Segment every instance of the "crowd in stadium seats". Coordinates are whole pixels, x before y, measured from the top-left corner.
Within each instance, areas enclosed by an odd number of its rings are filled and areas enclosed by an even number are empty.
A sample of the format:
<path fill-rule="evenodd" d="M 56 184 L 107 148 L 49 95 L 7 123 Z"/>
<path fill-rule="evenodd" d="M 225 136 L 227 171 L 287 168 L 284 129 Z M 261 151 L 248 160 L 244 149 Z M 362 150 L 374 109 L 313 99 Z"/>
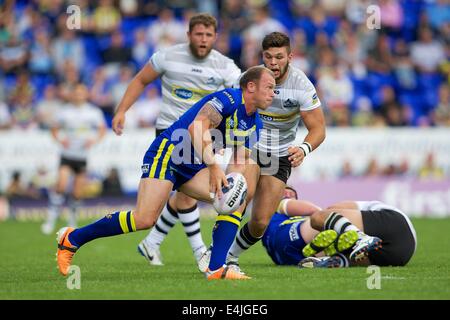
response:
<path fill-rule="evenodd" d="M 220 0 L 163 1 L 125 0 L 71 1 L 55 0 L 11 1 L 3 0 L 0 13 L 0 129 L 18 128 L 22 129 L 49 128 L 51 116 L 69 96 L 74 85 L 81 81 L 89 86 L 92 102 L 102 109 L 109 124 L 115 108 L 133 74 L 143 66 L 153 52 L 179 42 L 185 41 L 186 23 L 193 12 L 207 11 L 218 17 L 220 26 L 216 48 L 233 59 L 243 70 L 260 62 L 260 41 L 265 34 L 277 30 L 287 32 L 292 38 L 293 64 L 303 70 L 317 86 L 330 126 L 450 126 L 450 4 L 444 0 L 246 0 Z M 157 116 L 160 98 L 159 85 L 155 83 L 149 87 L 130 116 L 129 128 L 153 126 Z M 77 4 L 81 11 L 81 29 L 69 30 L 66 25 L 68 15 L 66 11 L 70 4 Z M 381 29 L 370 29 L 366 23 L 370 16 L 366 8 L 375 3 L 381 12 Z"/>

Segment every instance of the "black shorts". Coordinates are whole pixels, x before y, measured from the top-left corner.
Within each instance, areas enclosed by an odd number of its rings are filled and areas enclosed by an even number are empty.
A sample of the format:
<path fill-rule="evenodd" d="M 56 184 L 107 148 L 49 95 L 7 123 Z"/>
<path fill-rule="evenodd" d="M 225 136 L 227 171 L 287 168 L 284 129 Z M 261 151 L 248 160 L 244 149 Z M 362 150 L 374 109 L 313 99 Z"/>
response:
<path fill-rule="evenodd" d="M 261 169 L 261 175 L 270 175 L 282 181 L 286 184 L 290 176 L 291 172 L 291 164 L 288 158 L 289 156 L 276 157 L 268 153 L 261 152 L 257 150 L 254 150 L 251 155 L 252 159 L 256 162 Z"/>
<path fill-rule="evenodd" d="M 361 211 L 364 228 L 364 232 L 371 236 L 376 236 L 382 239 L 382 248 L 376 251 L 368 253 L 371 264 L 381 266 L 402 266 L 406 265 L 414 253 L 416 244 L 412 231 L 409 226 L 407 221 L 403 215 L 396 211 L 385 209 L 374 211 Z"/>
<path fill-rule="evenodd" d="M 72 170 L 73 170 L 75 174 L 80 174 L 86 172 L 87 162 L 86 160 L 78 160 L 70 159 L 63 157 L 61 157 L 60 164 L 60 166 L 66 165 L 67 166 Z"/>

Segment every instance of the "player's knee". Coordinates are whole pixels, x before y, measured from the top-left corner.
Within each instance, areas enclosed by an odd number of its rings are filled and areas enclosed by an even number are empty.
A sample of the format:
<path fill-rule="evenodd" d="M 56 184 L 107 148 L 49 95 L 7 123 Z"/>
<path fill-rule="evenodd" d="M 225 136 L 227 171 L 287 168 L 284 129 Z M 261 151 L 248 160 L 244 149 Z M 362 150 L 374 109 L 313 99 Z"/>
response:
<path fill-rule="evenodd" d="M 157 215 L 150 212 L 141 213 L 141 212 L 134 211 L 133 213 L 134 221 L 135 219 L 136 228 L 139 230 L 152 228 L 156 223 L 157 219 Z"/>
<path fill-rule="evenodd" d="M 325 217 L 325 213 L 322 211 L 317 211 L 310 216 L 310 221 L 311 227 L 319 231 L 321 231 L 323 228 Z"/>
<path fill-rule="evenodd" d="M 255 237 L 261 237 L 264 233 L 269 223 L 270 219 L 267 219 L 263 217 L 259 217 L 259 218 L 252 219 L 251 227 L 250 228 L 251 230 L 251 234 Z"/>
<path fill-rule="evenodd" d="M 197 202 L 198 201 L 194 199 L 181 193 L 177 193 L 175 197 L 175 202 L 177 210 L 178 209 L 184 209 L 191 208 L 195 206 Z"/>

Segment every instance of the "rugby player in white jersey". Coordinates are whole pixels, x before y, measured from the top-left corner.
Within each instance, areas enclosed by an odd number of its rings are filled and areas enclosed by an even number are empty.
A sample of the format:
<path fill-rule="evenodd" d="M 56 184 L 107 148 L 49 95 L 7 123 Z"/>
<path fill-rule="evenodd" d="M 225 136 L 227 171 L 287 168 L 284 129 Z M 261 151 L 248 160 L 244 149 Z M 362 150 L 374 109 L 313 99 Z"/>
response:
<path fill-rule="evenodd" d="M 72 191 L 70 196 L 68 196 L 68 202 L 70 209 L 69 220 L 68 224 L 72 227 L 76 227 L 76 216 L 86 179 L 86 172 L 88 152 L 91 147 L 102 139 L 106 132 L 106 126 L 103 114 L 101 110 L 87 101 L 88 97 L 88 91 L 84 84 L 79 84 L 75 86 L 72 99 L 68 104 L 64 105 L 60 112 L 55 115 L 55 120 L 51 131 L 54 138 L 60 145 L 62 149 L 57 181 L 54 189 L 49 193 L 49 206 L 47 219 L 41 227 L 41 231 L 45 234 L 52 234 L 56 221 L 60 214 L 62 206 L 65 200 L 71 175 L 74 175 Z"/>
<path fill-rule="evenodd" d="M 161 76 L 163 101 L 160 114 L 156 124 L 156 136 L 158 136 L 199 100 L 208 94 L 229 87 L 236 83 L 240 75 L 240 70 L 233 61 L 212 48 L 217 38 L 217 20 L 209 14 L 197 14 L 189 20 L 188 43 L 179 44 L 155 53 L 130 83 L 113 119 L 112 126 L 115 133 L 121 136 L 124 125 L 126 112 L 134 103 L 141 94 L 147 85 Z M 200 232 L 199 211 L 197 207 L 197 201 L 180 192 L 176 192 L 169 200 L 161 214 L 155 226 L 144 240 L 138 245 L 138 251 L 153 265 L 162 265 L 160 246 L 165 237 L 179 219 L 182 223 L 197 261 L 206 250 Z"/>
<path fill-rule="evenodd" d="M 262 43 L 264 65 L 274 73 L 276 80 L 275 96 L 272 105 L 266 110 L 259 112 L 263 123 L 260 140 L 251 156 L 259 164 L 252 167 L 261 174 L 253 200 L 253 208 L 249 222 L 242 227 L 228 253 L 226 264 L 238 268 L 238 259 L 239 255 L 260 240 L 282 198 L 292 167 L 298 167 L 307 155 L 318 147 L 325 140 L 325 120 L 320 101 L 312 83 L 302 71 L 289 64 L 292 58 L 289 37 L 281 32 L 274 32 L 265 36 Z M 212 271 L 212 263 L 216 267 L 222 262 L 218 260 L 217 256 L 223 257 L 223 252 L 217 253 L 213 242 L 212 250 L 208 250 L 199 262 L 200 271 L 206 271 L 208 266 Z M 303 143 L 299 146 L 294 144 L 297 128 L 301 118 L 308 131 Z"/>

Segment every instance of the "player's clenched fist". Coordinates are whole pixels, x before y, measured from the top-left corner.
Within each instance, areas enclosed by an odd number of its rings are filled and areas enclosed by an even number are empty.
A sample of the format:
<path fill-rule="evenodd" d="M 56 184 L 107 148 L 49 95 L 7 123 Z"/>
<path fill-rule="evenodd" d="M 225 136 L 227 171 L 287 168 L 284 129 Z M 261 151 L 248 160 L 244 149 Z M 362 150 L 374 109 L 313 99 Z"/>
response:
<path fill-rule="evenodd" d="M 125 122 L 125 114 L 121 112 L 118 112 L 114 117 L 112 121 L 112 128 L 114 132 L 118 135 L 120 135 L 122 134 Z"/>

